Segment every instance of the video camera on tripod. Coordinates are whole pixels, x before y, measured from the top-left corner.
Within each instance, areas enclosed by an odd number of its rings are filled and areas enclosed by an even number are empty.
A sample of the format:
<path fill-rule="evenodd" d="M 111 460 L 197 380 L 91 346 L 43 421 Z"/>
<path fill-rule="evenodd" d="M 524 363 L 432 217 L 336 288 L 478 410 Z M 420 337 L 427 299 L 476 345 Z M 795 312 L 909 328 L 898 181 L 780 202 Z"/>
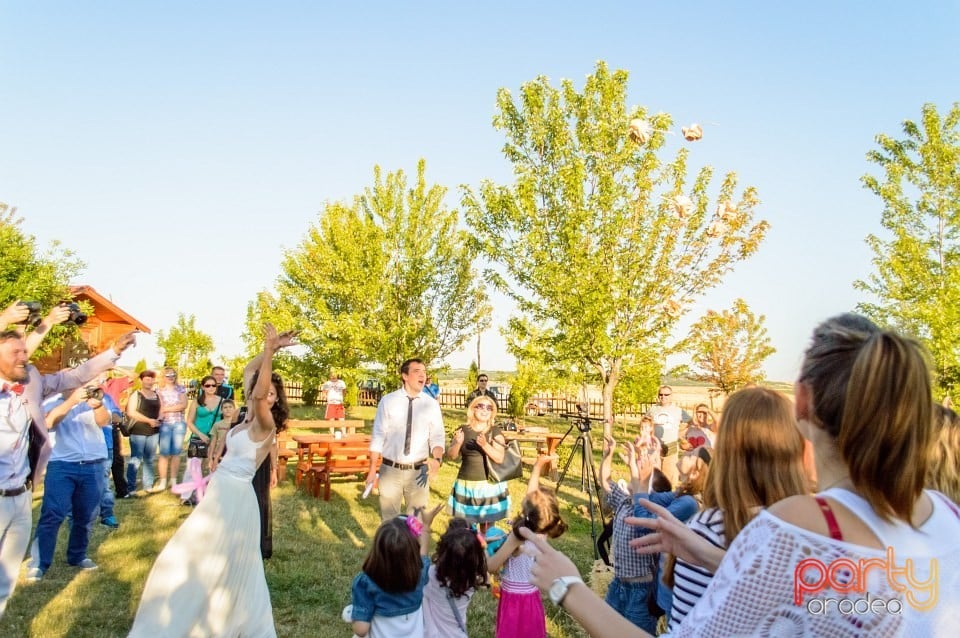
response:
<path fill-rule="evenodd" d="M 572 419 L 574 427 L 577 427 L 580 432 L 587 433 L 591 431 L 592 427 L 592 421 L 597 419 L 591 419 L 587 410 L 582 406 L 578 404 L 577 407 L 577 412 L 573 413 L 574 412 L 561 413 L 559 416 L 565 419 Z"/>

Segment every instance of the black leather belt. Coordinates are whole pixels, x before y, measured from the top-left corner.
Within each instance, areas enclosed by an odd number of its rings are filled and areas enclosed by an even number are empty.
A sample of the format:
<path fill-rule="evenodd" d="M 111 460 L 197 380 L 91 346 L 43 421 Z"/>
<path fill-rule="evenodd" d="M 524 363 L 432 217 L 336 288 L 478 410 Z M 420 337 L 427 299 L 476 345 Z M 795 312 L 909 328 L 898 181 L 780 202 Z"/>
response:
<path fill-rule="evenodd" d="M 417 470 L 422 468 L 426 463 L 426 459 L 413 464 L 398 463 L 384 457 L 381 464 L 401 470 Z"/>
<path fill-rule="evenodd" d="M 17 488 L 9 489 L 4 489 L 0 490 L 0 497 L 13 497 L 18 496 L 24 493 L 32 488 L 32 482 L 28 480 L 24 485 Z"/>

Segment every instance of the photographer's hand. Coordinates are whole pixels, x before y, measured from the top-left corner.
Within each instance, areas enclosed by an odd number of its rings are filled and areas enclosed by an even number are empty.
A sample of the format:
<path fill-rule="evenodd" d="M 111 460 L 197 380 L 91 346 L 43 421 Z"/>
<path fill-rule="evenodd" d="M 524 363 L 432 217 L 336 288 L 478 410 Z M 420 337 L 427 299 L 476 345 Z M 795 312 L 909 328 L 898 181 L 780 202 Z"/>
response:
<path fill-rule="evenodd" d="M 25 320 L 29 314 L 29 309 L 26 305 L 22 305 L 20 300 L 15 300 L 11 305 L 4 309 L 0 316 L 0 330 L 4 330 L 7 326 L 17 324 Z"/>

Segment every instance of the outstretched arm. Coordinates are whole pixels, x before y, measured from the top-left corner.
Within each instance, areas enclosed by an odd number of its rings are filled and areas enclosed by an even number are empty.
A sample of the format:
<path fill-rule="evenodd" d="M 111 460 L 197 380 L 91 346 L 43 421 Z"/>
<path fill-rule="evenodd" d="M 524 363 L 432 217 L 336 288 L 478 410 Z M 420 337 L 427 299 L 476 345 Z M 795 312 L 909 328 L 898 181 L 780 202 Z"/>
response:
<path fill-rule="evenodd" d="M 268 396 L 272 386 L 272 358 L 283 347 L 289 346 L 295 343 L 296 332 L 292 331 L 278 333 L 272 325 L 268 323 L 264 327 L 264 350 L 261 357 L 257 382 L 252 391 L 250 397 L 260 436 L 273 431 L 276 426 L 270 408 Z"/>
<path fill-rule="evenodd" d="M 527 493 L 528 494 L 535 492 L 539 489 L 540 476 L 544 467 L 557 459 L 557 455 L 545 455 L 537 458 L 533 466 L 528 484 Z"/>
<path fill-rule="evenodd" d="M 611 490 L 610 484 L 612 463 L 613 454 L 616 443 L 615 439 L 609 435 L 604 435 L 603 455 L 599 470 L 599 477 L 601 486 L 605 493 L 609 493 Z"/>

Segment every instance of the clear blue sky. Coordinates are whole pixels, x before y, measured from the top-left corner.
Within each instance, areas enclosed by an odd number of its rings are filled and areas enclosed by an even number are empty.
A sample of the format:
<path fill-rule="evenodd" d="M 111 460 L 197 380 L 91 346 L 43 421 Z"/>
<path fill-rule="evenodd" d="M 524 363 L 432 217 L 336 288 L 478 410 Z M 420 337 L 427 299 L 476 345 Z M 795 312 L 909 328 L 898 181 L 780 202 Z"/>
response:
<path fill-rule="evenodd" d="M 219 355 L 239 354 L 245 306 L 258 290 L 273 286 L 283 251 L 296 246 L 326 201 L 349 198 L 371 182 L 373 165 L 412 172 L 418 157 L 426 157 L 430 180 L 450 187 L 449 204 L 458 204 L 457 185 L 508 179 L 510 168 L 499 151 L 504 139 L 490 127 L 498 87 L 516 88 L 540 74 L 581 83 L 599 58 L 631 73 L 630 103 L 673 114 L 677 126 L 701 122 L 705 139 L 692 146 L 691 167 L 712 164 L 719 175 L 731 169 L 760 192 L 760 215 L 773 224 L 766 243 L 690 314 L 726 307 L 738 296 L 764 315 L 778 353 L 768 360 L 767 375 L 776 380 L 793 379 L 812 325 L 831 314 L 850 309 L 860 300 L 851 283 L 870 274 L 870 255 L 862 239 L 879 228 L 880 204 L 858 182 L 869 167 L 864 158 L 878 132 L 898 133 L 902 119 L 916 119 L 925 101 L 946 109 L 958 95 L 960 4 L 872 2 L 737 2 L 683 3 L 651 2 L 364 2 L 18 2 L 3 0 L 0 11 L 0 200 L 19 207 L 27 230 L 44 243 L 58 238 L 88 263 L 80 283 L 92 285 L 155 330 L 169 328 L 179 312 L 196 315 L 199 327 L 215 337 Z M 484 368 L 513 368 L 493 330 L 484 336 Z M 133 357 L 157 361 L 151 338 L 145 338 Z M 502 325 L 511 309 L 500 302 L 494 320 Z M 473 346 L 449 362 L 467 366 Z"/>

